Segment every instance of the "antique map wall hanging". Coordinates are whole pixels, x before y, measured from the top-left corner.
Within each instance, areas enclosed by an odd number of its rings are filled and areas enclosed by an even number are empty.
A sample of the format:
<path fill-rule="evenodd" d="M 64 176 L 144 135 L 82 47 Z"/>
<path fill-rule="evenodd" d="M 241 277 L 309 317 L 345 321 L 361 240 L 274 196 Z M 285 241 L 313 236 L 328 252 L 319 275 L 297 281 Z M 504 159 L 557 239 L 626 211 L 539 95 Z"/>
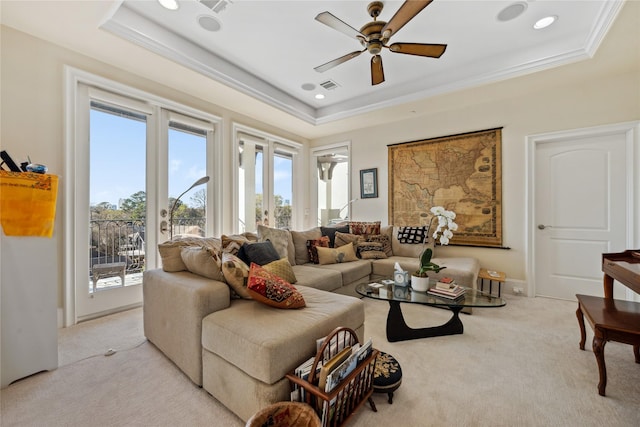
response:
<path fill-rule="evenodd" d="M 389 179 L 389 223 L 399 226 L 428 225 L 431 215 L 428 210 L 434 206 L 442 206 L 457 213 L 456 222 L 459 226 L 450 244 L 502 247 L 501 134 L 501 128 L 397 144 L 388 145 Z"/>

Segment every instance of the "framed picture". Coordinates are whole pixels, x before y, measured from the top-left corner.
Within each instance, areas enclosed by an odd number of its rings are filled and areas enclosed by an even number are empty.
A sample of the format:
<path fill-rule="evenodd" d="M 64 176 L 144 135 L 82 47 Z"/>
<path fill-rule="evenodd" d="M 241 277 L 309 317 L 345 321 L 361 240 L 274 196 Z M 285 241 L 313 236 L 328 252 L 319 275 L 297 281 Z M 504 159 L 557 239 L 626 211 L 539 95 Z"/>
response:
<path fill-rule="evenodd" d="M 360 176 L 361 198 L 378 198 L 377 173 L 377 168 L 373 168 L 369 169 L 360 170 Z"/>

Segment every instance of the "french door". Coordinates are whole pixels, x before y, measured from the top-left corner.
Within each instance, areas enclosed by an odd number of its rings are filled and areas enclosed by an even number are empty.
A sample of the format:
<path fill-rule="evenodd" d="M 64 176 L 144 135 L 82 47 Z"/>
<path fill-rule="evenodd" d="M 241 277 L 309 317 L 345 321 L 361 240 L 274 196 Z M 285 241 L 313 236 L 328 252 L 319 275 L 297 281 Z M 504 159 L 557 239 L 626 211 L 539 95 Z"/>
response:
<path fill-rule="evenodd" d="M 214 123 L 170 110 L 159 105 L 79 83 L 76 95 L 74 148 L 72 152 L 74 168 L 72 213 L 73 251 L 66 251 L 75 260 L 70 275 L 73 292 L 73 314 L 64 316 L 67 324 L 139 305 L 142 301 L 142 275 L 145 270 L 160 267 L 160 261 L 156 249 L 158 244 L 176 234 L 197 234 L 202 236 L 213 233 L 212 211 L 208 207 L 213 199 L 211 184 L 192 186 L 196 182 L 209 181 L 203 178 L 212 174 L 213 139 Z"/>
<path fill-rule="evenodd" d="M 298 215 L 294 208 L 301 183 L 293 178 L 299 174 L 299 152 L 301 144 L 235 124 L 234 126 L 235 146 L 237 153 L 237 206 L 236 210 L 238 221 L 235 229 L 240 232 L 256 232 L 258 224 L 275 228 L 286 229 L 296 228 Z"/>

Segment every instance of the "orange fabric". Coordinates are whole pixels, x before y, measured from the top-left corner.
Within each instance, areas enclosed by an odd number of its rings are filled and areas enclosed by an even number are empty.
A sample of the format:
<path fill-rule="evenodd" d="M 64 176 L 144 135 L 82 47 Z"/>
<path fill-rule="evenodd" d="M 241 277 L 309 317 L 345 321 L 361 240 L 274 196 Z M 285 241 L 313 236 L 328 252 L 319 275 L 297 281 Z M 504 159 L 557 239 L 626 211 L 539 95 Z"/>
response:
<path fill-rule="evenodd" d="M 23 172 L 16 172 L 0 171 L 0 222 L 6 236 L 29 236 L 52 237 L 53 233 L 55 216 L 58 184 L 58 176 L 54 175 Z"/>

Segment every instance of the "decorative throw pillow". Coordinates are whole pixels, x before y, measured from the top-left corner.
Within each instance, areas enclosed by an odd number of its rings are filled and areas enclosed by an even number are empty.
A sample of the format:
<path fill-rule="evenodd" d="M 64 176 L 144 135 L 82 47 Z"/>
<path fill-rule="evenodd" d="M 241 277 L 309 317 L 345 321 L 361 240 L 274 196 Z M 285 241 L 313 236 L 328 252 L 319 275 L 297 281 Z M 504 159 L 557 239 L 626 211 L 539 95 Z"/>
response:
<path fill-rule="evenodd" d="M 286 258 L 284 258 L 271 262 L 262 266 L 264 269 L 274 274 L 292 284 L 297 282 L 297 279 L 290 263 Z"/>
<path fill-rule="evenodd" d="M 391 241 L 390 236 L 383 234 L 378 235 L 372 235 L 368 236 L 367 240 L 368 242 L 381 243 L 382 245 L 383 251 L 387 257 L 393 256 Z"/>
<path fill-rule="evenodd" d="M 181 257 L 188 271 L 207 278 L 220 281 L 225 281 L 224 277 L 221 270 L 221 260 L 218 254 L 214 250 L 204 247 L 187 246 L 181 249 Z"/>
<path fill-rule="evenodd" d="M 253 299 L 247 289 L 247 281 L 250 269 L 245 263 L 236 256 L 230 253 L 223 252 L 222 255 L 222 265 L 221 263 L 222 272 L 227 283 L 232 290 L 240 297 L 246 299 Z"/>
<path fill-rule="evenodd" d="M 330 247 L 329 242 L 329 236 L 323 236 L 317 239 L 307 240 L 306 245 L 308 257 L 308 262 L 311 262 L 315 264 L 319 263 L 318 259 L 317 246 L 326 248 Z"/>
<path fill-rule="evenodd" d="M 295 248 L 293 248 L 293 242 L 289 230 L 270 228 L 262 225 L 258 225 L 258 241 L 262 242 L 267 241 L 271 241 L 280 258 L 288 258 L 291 264 L 295 265 Z"/>
<path fill-rule="evenodd" d="M 188 270 L 181 258 L 181 249 L 188 246 L 205 247 L 209 248 L 219 253 L 221 249 L 221 239 L 210 237 L 209 238 L 195 237 L 175 237 L 171 240 L 162 243 L 157 246 L 161 257 L 163 270 L 169 272 L 174 272 Z"/>
<path fill-rule="evenodd" d="M 321 238 L 322 235 L 320 227 L 316 227 L 309 230 L 303 231 L 290 231 L 295 250 L 295 264 L 298 265 L 304 264 L 309 262 L 310 260 L 308 253 L 307 241 Z"/>
<path fill-rule="evenodd" d="M 414 244 L 422 244 L 428 236 L 429 226 L 417 226 L 415 227 L 399 227 L 397 236 L 399 243 Z"/>
<path fill-rule="evenodd" d="M 355 247 L 359 242 L 364 242 L 365 240 L 364 236 L 353 234 L 337 232 L 335 234 L 335 247 L 340 247 L 352 242 Z"/>
<path fill-rule="evenodd" d="M 387 257 L 384 251 L 381 243 L 377 242 L 359 242 L 356 247 L 356 253 L 359 258 L 366 259 L 386 259 Z"/>
<path fill-rule="evenodd" d="M 354 248 L 353 243 L 348 244 L 337 248 L 327 248 L 317 247 L 319 262 L 322 265 L 357 261 L 358 259 L 356 256 Z"/>
<path fill-rule="evenodd" d="M 250 270 L 247 288 L 254 299 L 270 306 L 278 308 L 300 308 L 305 306 L 305 302 L 301 293 L 292 285 L 283 279 L 259 266 L 252 262 Z"/>
<path fill-rule="evenodd" d="M 349 224 L 350 233 L 360 235 L 376 235 L 380 234 L 381 221 L 369 222 L 358 222 L 351 221 Z"/>
<path fill-rule="evenodd" d="M 239 250 L 243 244 L 249 241 L 246 236 L 238 235 L 230 235 L 232 236 L 224 235 L 221 236 L 222 248 L 222 252 L 230 253 L 237 256 Z"/>
<path fill-rule="evenodd" d="M 321 232 L 323 236 L 325 236 L 329 237 L 330 245 L 331 248 L 335 247 L 335 232 L 349 233 L 349 226 L 348 224 L 343 226 L 327 227 L 321 227 Z"/>
<path fill-rule="evenodd" d="M 253 262 L 261 266 L 277 260 L 281 258 L 270 241 L 266 241 L 264 242 L 257 242 L 253 243 L 245 242 L 238 251 L 237 256 L 244 262 L 249 265 Z"/>

